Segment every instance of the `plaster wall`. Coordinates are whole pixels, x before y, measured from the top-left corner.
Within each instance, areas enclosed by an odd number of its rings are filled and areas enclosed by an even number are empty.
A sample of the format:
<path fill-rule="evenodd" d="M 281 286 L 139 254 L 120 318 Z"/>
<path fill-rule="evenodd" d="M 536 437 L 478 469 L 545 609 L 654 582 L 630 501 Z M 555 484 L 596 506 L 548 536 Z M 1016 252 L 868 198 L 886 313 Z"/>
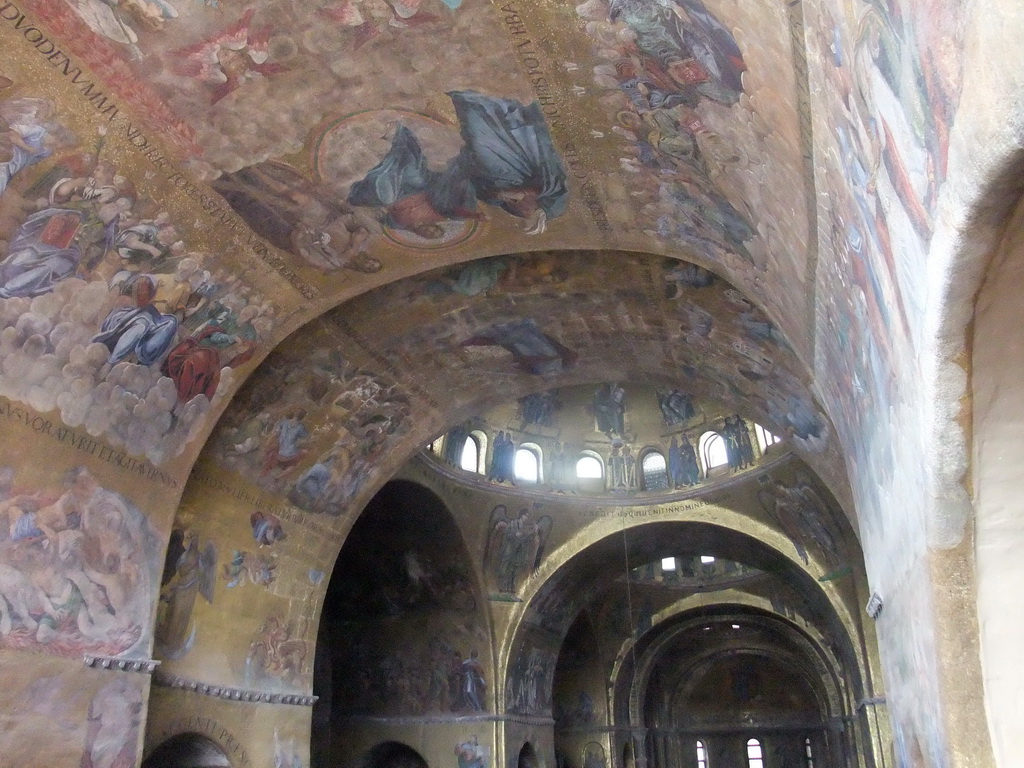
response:
<path fill-rule="evenodd" d="M 1024 485 L 1024 464 L 1021 460 L 1021 434 L 1024 424 L 1020 402 L 1024 388 L 1024 315 L 1021 311 L 1019 287 L 1024 283 L 1024 211 L 1018 207 L 978 297 L 973 340 L 974 441 L 973 445 L 977 591 L 977 618 L 980 628 L 986 707 L 994 752 L 999 765 L 1012 766 L 1024 749 L 1024 735 L 1018 725 L 1024 721 L 1024 669 L 1019 662 L 1020 639 L 1024 634 L 1024 615 L 1017 599 L 1024 580 L 1024 559 L 1020 555 L 1024 542 L 1024 516 L 1021 512 L 1020 490 Z"/>

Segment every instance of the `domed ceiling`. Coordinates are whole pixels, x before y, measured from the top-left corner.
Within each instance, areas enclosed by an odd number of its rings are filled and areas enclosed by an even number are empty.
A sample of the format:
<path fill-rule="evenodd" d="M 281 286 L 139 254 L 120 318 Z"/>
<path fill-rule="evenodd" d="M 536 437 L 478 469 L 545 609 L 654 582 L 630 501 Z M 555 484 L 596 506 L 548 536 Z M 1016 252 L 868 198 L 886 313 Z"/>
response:
<path fill-rule="evenodd" d="M 283 493 L 302 508 L 335 516 L 343 514 L 368 479 L 396 470 L 404 458 L 390 448 L 419 434 L 423 444 L 453 419 L 468 418 L 504 401 L 582 382 L 664 382 L 666 387 L 724 403 L 720 408 L 751 415 L 825 470 L 822 475 L 834 480 L 836 450 L 831 428 L 804 384 L 797 358 L 768 321 L 734 289 L 704 270 L 664 259 L 620 254 L 547 254 L 516 258 L 500 257 L 401 281 L 354 300 L 297 333 L 269 359 L 235 400 L 205 455 L 220 469 L 236 472 L 266 492 Z M 296 419 L 310 435 L 300 462 L 286 472 L 262 467 L 256 439 L 284 419 Z M 402 308 L 381 317 L 376 307 Z"/>
<path fill-rule="evenodd" d="M 766 449 L 780 439 L 709 398 L 697 398 L 677 388 L 609 382 L 535 392 L 472 417 L 430 445 L 431 453 L 441 461 L 445 471 L 466 482 L 478 482 L 509 483 L 521 490 L 582 494 L 664 494 L 731 477 L 786 452 L 783 446 L 766 453 Z M 516 469 L 517 458 L 522 461 L 521 447 L 537 458 L 536 478 Z M 580 477 L 578 462 L 586 458 L 595 463 Z M 716 453 L 705 444 L 716 433 L 721 440 Z M 466 455 L 467 439 L 472 443 Z"/>

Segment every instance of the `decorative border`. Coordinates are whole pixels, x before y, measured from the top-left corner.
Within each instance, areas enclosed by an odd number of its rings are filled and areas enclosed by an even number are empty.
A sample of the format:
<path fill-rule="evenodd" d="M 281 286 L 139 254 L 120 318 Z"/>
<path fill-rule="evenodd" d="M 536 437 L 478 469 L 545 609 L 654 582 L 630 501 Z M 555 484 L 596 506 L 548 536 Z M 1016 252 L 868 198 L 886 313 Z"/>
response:
<path fill-rule="evenodd" d="M 536 716 L 513 714 L 496 715 L 492 714 L 477 714 L 475 715 L 460 715 L 390 716 L 356 715 L 338 718 L 343 721 L 353 723 L 373 723 L 407 725 L 438 724 L 481 723 L 487 722 L 508 723 L 543 726 L 556 724 L 554 719 L 548 716 Z"/>
<path fill-rule="evenodd" d="M 307 695 L 274 693 L 209 684 L 194 679 L 166 674 L 158 673 L 154 675 L 154 684 L 161 687 L 184 690 L 227 700 L 255 703 L 265 703 L 304 706 L 312 706 L 320 697 L 313 695 Z"/>
<path fill-rule="evenodd" d="M 137 672 L 153 675 L 157 667 L 161 662 L 153 659 L 132 660 L 117 657 L 86 654 L 82 657 L 84 665 L 91 668 L 113 669 Z"/>

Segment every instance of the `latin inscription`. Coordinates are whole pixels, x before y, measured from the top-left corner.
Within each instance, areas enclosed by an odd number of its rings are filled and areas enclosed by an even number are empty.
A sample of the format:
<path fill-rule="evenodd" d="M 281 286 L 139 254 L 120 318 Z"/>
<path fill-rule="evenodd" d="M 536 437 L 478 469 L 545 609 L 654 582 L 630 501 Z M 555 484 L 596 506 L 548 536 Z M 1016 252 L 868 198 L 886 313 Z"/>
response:
<path fill-rule="evenodd" d="M 286 261 L 265 243 L 217 196 L 210 194 L 177 171 L 161 150 L 152 144 L 150 139 L 120 111 L 110 96 L 102 92 L 95 81 L 90 79 L 47 35 L 29 21 L 25 13 L 11 1 L 0 4 L 0 18 L 7 22 L 42 56 L 49 62 L 60 75 L 70 81 L 81 94 L 108 122 L 117 131 L 177 189 L 199 205 L 203 212 L 218 225 L 243 238 L 246 246 L 258 258 L 281 275 L 305 298 L 310 300 L 318 298 L 319 292 L 316 288 L 303 282 Z"/>

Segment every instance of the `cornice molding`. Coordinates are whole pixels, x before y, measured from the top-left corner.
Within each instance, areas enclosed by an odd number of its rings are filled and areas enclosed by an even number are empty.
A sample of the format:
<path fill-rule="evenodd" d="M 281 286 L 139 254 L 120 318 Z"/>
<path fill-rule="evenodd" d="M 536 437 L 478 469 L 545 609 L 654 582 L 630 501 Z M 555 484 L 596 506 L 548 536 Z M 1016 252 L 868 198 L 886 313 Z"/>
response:
<path fill-rule="evenodd" d="M 485 722 L 508 723 L 543 726 L 552 726 L 556 723 L 553 718 L 546 716 L 536 716 L 513 714 L 496 715 L 492 714 L 477 714 L 473 715 L 436 715 L 414 716 L 389 716 L 355 715 L 339 718 L 345 722 L 358 723 L 371 723 L 401 725 L 481 723 Z"/>
<path fill-rule="evenodd" d="M 145 674 L 153 674 L 161 661 L 152 659 L 125 659 L 119 657 L 85 654 L 83 658 L 83 665 L 91 668 L 138 672 Z"/>
<path fill-rule="evenodd" d="M 160 673 L 155 673 L 154 684 L 160 687 L 183 690 L 226 700 L 251 703 L 265 703 L 311 707 L 318 700 L 318 696 L 310 695 L 276 693 L 211 684 L 185 677 Z"/>

